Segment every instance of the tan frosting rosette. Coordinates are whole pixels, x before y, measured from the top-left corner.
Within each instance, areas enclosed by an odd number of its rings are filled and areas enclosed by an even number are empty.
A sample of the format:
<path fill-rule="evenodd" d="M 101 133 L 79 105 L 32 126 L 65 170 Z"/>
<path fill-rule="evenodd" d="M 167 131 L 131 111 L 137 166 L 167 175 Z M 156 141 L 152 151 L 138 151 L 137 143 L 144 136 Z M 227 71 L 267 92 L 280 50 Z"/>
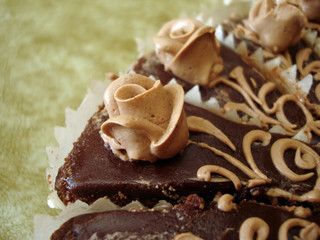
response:
<path fill-rule="evenodd" d="M 204 86 L 208 86 L 211 80 L 217 77 L 223 69 L 223 62 L 220 56 L 220 45 L 215 36 L 215 29 L 212 27 L 206 26 L 199 21 L 191 18 L 182 18 L 170 21 L 161 28 L 154 40 L 156 54 L 165 67 L 165 71 L 172 71 L 177 76 L 188 82 Z"/>
<path fill-rule="evenodd" d="M 320 1 L 318 0 L 299 0 L 299 3 L 303 11 L 309 20 L 313 21 L 314 20 L 320 20 Z"/>
<path fill-rule="evenodd" d="M 289 47 L 297 44 L 304 34 L 304 29 L 308 20 L 299 5 L 295 0 L 257 0 L 253 5 L 250 11 L 248 25 L 257 34 L 260 44 L 268 48 L 274 52 L 277 53 L 284 51 Z"/>
<path fill-rule="evenodd" d="M 153 162 L 159 159 L 166 159 L 172 157 L 184 149 L 189 138 L 189 133 L 185 113 L 183 108 L 184 102 L 184 93 L 183 88 L 179 85 L 174 83 L 163 86 L 159 80 L 155 81 L 147 77 L 137 74 L 126 74 L 113 81 L 108 87 L 105 93 L 104 98 L 105 107 L 109 115 L 109 119 L 101 125 L 101 136 L 107 145 L 108 144 L 116 155 L 123 160 L 141 160 Z"/>

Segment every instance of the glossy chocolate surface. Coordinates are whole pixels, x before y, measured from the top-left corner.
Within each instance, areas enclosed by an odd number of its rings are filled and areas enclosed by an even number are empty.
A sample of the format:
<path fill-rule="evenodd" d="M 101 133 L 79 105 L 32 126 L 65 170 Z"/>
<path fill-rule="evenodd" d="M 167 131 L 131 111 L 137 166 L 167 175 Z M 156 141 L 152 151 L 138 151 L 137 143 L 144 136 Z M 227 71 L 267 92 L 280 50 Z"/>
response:
<path fill-rule="evenodd" d="M 209 201 L 218 191 L 236 194 L 238 199 L 249 198 L 260 198 L 264 201 L 268 201 L 264 197 L 265 188 L 271 185 L 264 185 L 250 189 L 243 186 L 240 192 L 236 192 L 233 185 L 230 181 L 216 182 L 205 182 L 197 179 L 197 171 L 202 165 L 211 164 L 221 166 L 233 172 L 243 181 L 248 181 L 248 176 L 221 157 L 208 150 L 191 143 L 182 153 L 170 159 L 160 160 L 155 163 L 122 161 L 113 154 L 110 148 L 104 145 L 99 133 L 101 124 L 106 117 L 102 108 L 91 120 L 79 139 L 74 145 L 74 148 L 66 160 L 64 166 L 60 168 L 56 183 L 58 194 L 65 204 L 79 199 L 85 202 L 91 203 L 98 198 L 106 196 L 121 205 L 136 199 L 148 204 L 153 202 L 157 199 L 166 199 L 172 202 L 176 202 L 181 197 L 195 192 Z M 245 134 L 258 127 L 242 125 L 223 119 L 203 109 L 186 104 L 185 109 L 187 115 L 194 115 L 202 117 L 210 121 L 227 135 L 238 149 L 234 152 L 216 138 L 204 133 L 191 133 L 190 139 L 197 142 L 204 142 L 211 146 L 229 154 L 248 166 L 242 150 L 242 140 Z M 270 147 L 274 141 L 282 137 L 281 135 L 273 135 L 270 146 L 252 145 L 252 153 L 256 163 L 260 170 L 268 175 L 272 180 L 271 186 L 275 186 L 298 194 L 311 190 L 316 180 L 316 174 L 308 180 L 302 183 L 294 183 L 283 176 L 275 169 L 270 156 Z M 304 170 L 298 169 L 293 162 L 287 162 L 289 168 L 298 173 L 307 172 Z M 289 151 L 286 155 L 289 160 L 294 157 L 294 151 Z"/>
<path fill-rule="evenodd" d="M 105 145 L 99 133 L 101 124 L 109 117 L 103 107 L 90 119 L 86 128 L 74 146 L 65 163 L 59 170 L 55 185 L 58 195 L 66 205 L 79 199 L 85 202 L 90 203 L 101 197 L 107 196 L 119 205 L 123 205 L 133 200 L 139 200 L 150 207 L 160 199 L 165 199 L 173 203 L 190 194 L 197 193 L 207 201 L 211 201 L 212 197 L 218 192 L 228 192 L 235 195 L 236 201 L 253 198 L 268 203 L 272 201 L 264 194 L 269 187 L 276 187 L 298 195 L 312 190 L 317 177 L 315 170 L 310 170 L 316 174 L 306 181 L 294 183 L 279 173 L 271 161 L 270 148 L 273 142 L 285 136 L 276 134 L 272 135 L 271 143 L 266 147 L 259 144 L 252 145 L 252 154 L 259 169 L 272 179 L 272 183 L 250 188 L 243 185 L 241 191 L 236 191 L 231 181 L 208 182 L 197 179 L 197 171 L 202 165 L 211 164 L 221 166 L 233 172 L 245 183 L 250 178 L 233 165 L 211 151 L 194 144 L 188 145 L 182 153 L 170 159 L 160 160 L 155 163 L 122 161 L 114 155 L 109 147 Z M 232 156 L 248 166 L 242 150 L 242 138 L 250 131 L 259 127 L 238 124 L 221 118 L 214 114 L 200 108 L 185 103 L 185 111 L 188 116 L 195 115 L 208 120 L 225 133 L 228 138 L 233 142 L 237 150 L 234 152 L 224 144 L 214 137 L 207 134 L 191 132 L 190 139 L 198 143 L 203 142 Z M 159 79 L 165 84 L 175 76 L 170 73 L 164 71 L 163 66 L 154 55 L 140 59 L 134 69 L 138 73 L 148 76 L 152 75 Z M 241 65 L 245 70 L 246 78 L 255 77 L 257 85 L 254 91 L 258 91 L 258 87 L 264 83 L 263 77 L 243 62 L 237 55 L 227 48 L 222 47 L 221 53 L 225 63 L 223 75 L 227 77 L 234 67 Z M 202 97 L 205 99 L 215 95 L 222 106 L 229 100 L 243 102 L 242 96 L 236 95 L 234 90 L 224 85 L 211 89 L 201 88 Z M 287 166 L 299 175 L 310 171 L 299 169 L 293 162 L 295 151 L 286 151 Z M 303 117 L 294 105 L 288 107 L 293 119 L 300 121 Z M 273 91 L 268 97 L 269 102 L 282 95 L 279 91 Z M 176 79 L 187 91 L 193 86 L 181 80 Z M 219 174 L 214 177 L 219 179 Z"/>
<path fill-rule="evenodd" d="M 176 234 L 190 232 L 199 237 L 206 239 L 239 239 L 239 231 L 241 226 L 245 220 L 251 217 L 257 217 L 264 220 L 270 228 L 268 239 L 278 239 L 278 232 L 282 223 L 291 218 L 297 218 L 294 214 L 282 208 L 262 205 L 252 202 L 245 202 L 236 206 L 236 209 L 229 212 L 224 212 L 218 209 L 216 203 L 211 203 L 206 209 L 199 209 L 199 207 L 188 203 L 184 204 L 180 204 L 169 210 L 159 211 L 136 211 L 132 212 L 124 210 L 120 210 L 89 214 L 78 216 L 69 220 L 58 230 L 52 235 L 51 239 L 89 239 L 94 233 L 97 239 L 135 239 L 173 239 Z M 300 227 L 295 227 L 288 230 L 288 239 L 292 239 L 293 236 L 299 236 Z M 320 215 L 314 215 L 304 219 L 310 222 L 320 223 Z M 196 196 L 191 197 L 196 198 Z"/>

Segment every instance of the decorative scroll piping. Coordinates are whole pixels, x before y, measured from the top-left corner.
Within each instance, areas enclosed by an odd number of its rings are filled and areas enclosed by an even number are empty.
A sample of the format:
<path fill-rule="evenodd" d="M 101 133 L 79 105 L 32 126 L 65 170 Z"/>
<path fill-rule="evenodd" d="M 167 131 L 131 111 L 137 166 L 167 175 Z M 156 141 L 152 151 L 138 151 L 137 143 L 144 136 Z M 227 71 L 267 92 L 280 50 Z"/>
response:
<path fill-rule="evenodd" d="M 315 94 L 316 98 L 320 101 L 320 83 L 318 84 L 317 85 L 315 89 Z"/>
<path fill-rule="evenodd" d="M 247 185 L 249 188 L 254 188 L 252 187 L 263 185 L 270 182 L 269 180 L 261 179 L 249 179 Z"/>
<path fill-rule="evenodd" d="M 320 136 L 320 121 L 318 120 L 314 120 L 312 115 L 308 109 L 306 107 L 295 95 L 291 94 L 287 94 L 282 96 L 276 101 L 278 108 L 276 113 L 277 119 L 283 123 L 283 127 L 287 130 L 292 132 L 295 136 L 299 131 L 303 130 L 307 133 L 309 141 L 307 142 L 310 142 L 312 137 L 311 130 L 319 136 Z M 295 103 L 301 109 L 304 114 L 306 121 L 305 125 L 303 126 L 299 129 L 295 130 L 296 125 L 289 122 L 284 112 L 284 107 L 285 103 L 291 101 Z"/>
<path fill-rule="evenodd" d="M 240 228 L 239 235 L 239 239 L 242 240 L 253 240 L 256 233 L 256 239 L 263 240 L 267 239 L 269 235 L 270 228 L 268 224 L 263 220 L 260 218 L 256 217 L 252 217 L 247 219 L 242 223 L 242 224 Z M 281 239 L 283 238 L 278 238 Z"/>
<path fill-rule="evenodd" d="M 317 240 L 320 235 L 320 230 L 319 226 L 315 223 L 310 222 L 306 220 L 298 218 L 293 218 L 286 221 L 280 226 L 278 234 L 278 239 L 288 239 L 288 233 L 291 228 L 296 227 L 303 227 L 300 231 L 300 239 L 305 240 L 309 239 L 312 240 Z"/>
<path fill-rule="evenodd" d="M 239 169 L 245 174 L 249 177 L 253 179 L 259 178 L 259 176 L 253 171 L 244 164 L 239 161 L 239 160 L 228 154 L 213 147 L 212 147 L 205 143 L 201 142 L 200 143 L 194 142 L 191 141 L 191 143 L 197 144 L 199 146 L 203 148 L 206 148 L 210 150 L 215 154 L 222 157 L 226 160 L 231 164 Z"/>
<path fill-rule="evenodd" d="M 273 0 L 257 0 L 253 5 L 250 11 L 249 16 L 248 23 L 251 28 L 257 35 L 259 39 L 260 44 L 270 49 L 274 52 L 277 53 L 281 52 L 285 50 L 289 47 L 295 45 L 302 37 L 304 33 L 304 28 L 307 22 L 307 18 L 299 7 L 299 6 L 293 4 L 293 2 L 288 0 L 279 1 Z"/>
<path fill-rule="evenodd" d="M 291 200 L 293 201 L 306 202 L 315 203 L 319 203 L 320 201 L 320 191 L 318 190 L 312 190 L 300 196 L 301 195 L 296 195 L 284 190 L 277 188 L 270 188 L 266 193 L 267 196 L 275 198 L 280 197 L 286 198 Z"/>
<path fill-rule="evenodd" d="M 314 175 L 314 173 L 310 173 L 301 175 L 296 174 L 289 169 L 285 163 L 284 158 L 284 154 L 286 150 L 291 149 L 295 149 L 296 151 L 295 161 L 296 165 L 303 169 L 307 169 L 320 168 L 320 158 L 316 152 L 308 146 L 301 142 L 293 139 L 279 139 L 272 145 L 271 150 L 271 154 L 272 160 L 274 164 L 280 173 L 292 181 L 296 182 L 300 181 L 304 181 L 308 179 Z M 304 155 L 301 158 L 301 150 Z"/>
<path fill-rule="evenodd" d="M 291 206 L 289 207 L 285 207 L 286 210 L 290 212 L 294 213 L 295 216 L 302 218 L 306 218 L 312 216 L 312 212 L 310 208 L 306 208 L 299 206 Z"/>
<path fill-rule="evenodd" d="M 217 77 L 223 69 L 222 59 L 220 56 L 220 44 L 216 39 L 214 34 L 215 30 L 214 28 L 206 26 L 199 21 L 189 18 L 183 18 L 170 21 L 163 26 L 154 39 L 155 47 L 155 51 L 158 57 L 165 67 L 166 71 L 170 70 L 177 76 L 188 82 L 204 86 L 208 86 L 211 80 Z"/>
<path fill-rule="evenodd" d="M 314 78 L 316 80 L 320 80 L 320 75 L 318 79 L 317 75 L 320 73 L 320 60 L 314 61 L 313 61 L 305 66 L 304 67 L 304 62 L 308 60 L 312 52 L 312 49 L 310 48 L 304 48 L 306 49 L 301 49 L 296 55 L 296 62 L 297 66 L 302 78 L 313 72 L 315 73 Z"/>
<path fill-rule="evenodd" d="M 272 126 L 281 126 L 286 131 L 286 135 L 290 136 L 294 136 L 303 131 L 307 137 L 307 143 L 311 142 L 313 132 L 320 137 L 320 121 L 314 119 L 311 113 L 305 105 L 300 101 L 296 95 L 292 94 L 287 94 L 283 95 L 277 99 L 271 108 L 270 108 L 266 102 L 266 96 L 275 89 L 275 83 L 268 82 L 261 86 L 257 96 L 253 92 L 246 80 L 241 67 L 237 67 L 230 73 L 230 77 L 236 80 L 236 83 L 220 76 L 210 83 L 210 87 L 214 87 L 221 83 L 231 87 L 242 95 L 246 102 L 247 103 L 241 103 L 229 102 L 224 105 L 224 110 L 229 111 L 234 110 L 245 113 L 250 117 L 259 120 L 262 128 L 268 129 Z M 297 125 L 288 120 L 284 111 L 284 105 L 288 102 L 294 102 L 296 106 L 300 108 L 305 116 L 306 120 L 305 125 L 298 129 L 296 129 Z M 270 117 L 266 114 L 276 114 L 276 119 Z M 261 110 L 257 107 L 259 106 L 263 109 Z"/>
<path fill-rule="evenodd" d="M 212 172 L 213 173 L 217 173 L 218 174 L 226 177 L 232 181 L 234 185 L 236 190 L 238 191 L 241 189 L 242 185 L 240 179 L 232 172 L 222 167 L 215 165 L 205 165 L 201 167 L 200 167 L 197 172 L 197 176 L 200 180 L 209 181 L 210 181 Z"/>
<path fill-rule="evenodd" d="M 268 82 L 263 85 L 258 94 L 259 98 L 258 97 L 259 101 L 256 101 L 269 114 L 276 113 L 277 121 L 268 117 L 263 113 L 259 109 L 258 111 L 256 107 L 252 101 L 248 102 L 249 106 L 258 114 L 260 121 L 266 124 L 281 125 L 287 132 L 288 136 L 293 136 L 301 130 L 293 130 L 297 126 L 290 123 L 287 119 L 284 112 L 284 104 L 289 101 L 295 102 L 302 110 L 305 115 L 307 120 L 306 125 L 302 128 L 304 129 L 316 131 L 317 134 L 320 135 L 320 131 L 317 131 L 317 127 L 314 125 L 314 121 L 312 115 L 308 110 L 299 100 L 296 96 L 292 94 L 288 94 L 284 95 L 277 99 L 277 100 L 274 104 L 272 109 L 269 108 L 266 102 L 265 98 L 267 94 L 273 90 L 274 85 Z M 242 68 L 238 67 L 231 72 L 231 77 L 235 78 L 238 81 L 244 81 L 239 79 L 244 79 L 243 72 Z M 251 90 L 251 96 L 253 93 Z"/>
<path fill-rule="evenodd" d="M 143 160 L 152 162 L 158 159 L 170 158 L 180 152 L 186 145 L 189 137 L 189 133 L 185 115 L 183 108 L 184 100 L 184 93 L 182 87 L 177 84 L 169 84 L 163 87 L 159 80 L 155 81 L 142 75 L 134 74 L 126 74 L 111 83 L 108 87 L 105 93 L 105 106 L 109 115 L 109 119 L 101 125 L 101 136 L 106 144 L 110 145 L 113 152 L 123 160 Z"/>
<path fill-rule="evenodd" d="M 266 194 L 271 197 L 283 197 L 294 201 L 298 201 L 302 202 L 306 201 L 311 202 L 320 202 L 320 156 L 311 148 L 302 142 L 289 138 L 284 138 L 276 141 L 271 147 L 271 158 L 278 171 L 290 180 L 296 182 L 305 181 L 314 175 L 314 173 L 310 173 L 299 175 L 291 171 L 284 162 L 284 155 L 286 150 L 291 149 L 296 149 L 295 164 L 302 169 L 309 170 L 316 168 L 317 178 L 314 189 L 300 196 L 278 188 L 270 188 Z M 263 173 L 262 173 L 255 163 L 251 153 L 251 146 L 256 141 L 261 141 L 263 146 L 270 144 L 271 137 L 270 133 L 259 130 L 252 130 L 245 135 L 243 139 L 243 149 L 244 155 L 250 167 L 249 168 L 237 159 L 203 142 L 198 143 L 190 140 L 189 143 L 196 144 L 201 147 L 209 149 L 216 155 L 222 157 L 245 174 L 250 178 L 246 184 L 250 188 L 264 184 L 270 183 L 273 181 Z M 205 165 L 198 169 L 197 176 L 200 179 L 206 181 L 210 181 L 211 177 L 211 173 L 219 171 L 221 175 L 228 174 L 228 178 L 233 182 L 237 190 L 241 188 L 241 182 L 235 174 L 221 167 L 214 165 Z M 240 185 L 236 185 L 236 181 L 240 183 Z"/>
<path fill-rule="evenodd" d="M 271 139 L 271 134 L 267 132 L 259 130 L 253 130 L 248 133 L 244 136 L 243 143 L 243 151 L 249 165 L 254 172 L 261 178 L 268 182 L 271 182 L 271 179 L 270 179 L 258 169 L 252 156 L 251 149 L 251 145 L 256 141 L 262 141 L 262 145 L 265 146 L 269 144 Z"/>
<path fill-rule="evenodd" d="M 187 117 L 187 122 L 189 130 L 190 131 L 198 132 L 202 132 L 210 135 L 215 137 L 221 141 L 221 142 L 225 143 L 228 147 L 234 151 L 236 150 L 236 148 L 229 138 L 219 129 L 213 124 L 209 121 L 205 119 L 195 116 L 191 116 Z"/>
<path fill-rule="evenodd" d="M 238 66 L 239 67 L 234 68 L 230 74 L 230 77 L 236 80 L 238 83 L 253 100 L 260 105 L 262 104 L 260 99 L 254 94 L 245 77 L 244 74 L 243 68 Z"/>
<path fill-rule="evenodd" d="M 258 118 L 262 124 L 263 127 L 267 128 L 269 123 L 270 124 L 277 125 L 281 124 L 280 122 L 274 119 L 267 116 L 261 111 L 260 111 L 254 103 L 255 102 L 251 99 L 249 94 L 240 86 L 236 83 L 222 77 L 219 77 L 212 81 L 210 87 L 215 87 L 217 84 L 222 83 L 230 87 L 231 87 L 240 93 L 244 98 L 248 105 L 231 102 L 229 102 L 225 105 L 225 109 L 226 111 L 230 111 L 234 109 L 243 111 L 253 118 Z M 241 73 L 237 71 L 236 73 Z"/>
<path fill-rule="evenodd" d="M 314 50 L 310 48 L 306 48 L 302 49 L 295 55 L 296 65 L 293 65 L 291 61 L 288 63 L 283 65 L 286 67 L 279 69 L 281 70 L 285 70 L 285 69 L 289 70 L 290 67 L 296 67 L 300 74 L 300 79 L 304 79 L 306 77 L 310 75 L 314 82 L 315 81 L 319 81 L 320 79 L 320 60 L 316 60 L 310 59 L 310 56 Z M 311 109 L 315 108 L 316 104 L 312 104 L 308 102 L 308 99 L 305 99 L 307 106 L 311 108 Z M 302 89 L 305 95 L 309 93 L 306 89 Z M 320 114 L 320 110 L 316 108 L 316 112 L 319 117 Z M 284 59 L 284 55 L 278 55 L 283 59 Z M 307 64 L 304 63 L 308 61 L 308 62 L 311 62 Z M 294 81 L 297 79 L 293 79 Z"/>
<path fill-rule="evenodd" d="M 202 238 L 198 237 L 193 234 L 189 232 L 187 233 L 181 233 L 175 236 L 176 237 L 172 240 L 203 240 Z"/>
<path fill-rule="evenodd" d="M 233 202 L 234 197 L 232 195 L 228 194 L 225 194 L 221 196 L 218 200 L 218 209 L 225 212 L 229 212 L 236 208 L 236 204 L 234 203 Z"/>
<path fill-rule="evenodd" d="M 292 139 L 279 139 L 272 145 L 271 150 L 271 155 L 273 163 L 280 173 L 292 181 L 296 182 L 303 181 L 308 179 L 314 175 L 314 173 L 310 173 L 299 175 L 290 170 L 285 163 L 284 158 L 284 154 L 286 150 L 291 149 L 296 149 L 295 161 L 296 165 L 301 168 L 309 170 L 315 168 L 317 173 L 317 179 L 314 188 L 310 191 L 300 196 L 297 196 L 283 190 L 279 189 L 268 189 L 267 195 L 275 197 L 280 196 L 286 197 L 295 200 L 299 201 L 320 202 L 320 157 L 315 151 L 305 144 L 299 141 Z"/>
<path fill-rule="evenodd" d="M 277 103 L 274 103 L 272 108 L 269 108 L 268 104 L 266 102 L 266 96 L 270 93 L 276 88 L 276 84 L 272 82 L 268 82 L 261 86 L 260 90 L 259 88 L 258 97 L 261 101 L 261 106 L 266 113 L 269 114 L 275 113 L 277 109 Z"/>

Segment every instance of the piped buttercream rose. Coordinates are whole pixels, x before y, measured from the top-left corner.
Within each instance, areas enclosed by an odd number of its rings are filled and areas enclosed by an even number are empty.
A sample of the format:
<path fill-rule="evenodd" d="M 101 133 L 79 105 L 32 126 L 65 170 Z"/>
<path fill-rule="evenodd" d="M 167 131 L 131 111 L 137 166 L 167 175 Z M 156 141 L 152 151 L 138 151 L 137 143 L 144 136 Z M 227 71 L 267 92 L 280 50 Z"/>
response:
<path fill-rule="evenodd" d="M 189 132 L 183 107 L 184 101 L 184 92 L 181 86 L 177 84 L 169 84 L 163 87 L 159 80 L 155 81 L 147 77 L 137 74 L 127 74 L 120 77 L 109 85 L 105 93 L 104 99 L 105 107 L 109 115 L 109 119 L 101 125 L 101 136 L 105 142 L 120 159 L 125 160 L 141 160 L 153 162 L 159 159 L 166 159 L 172 157 L 181 151 L 186 145 L 189 138 Z"/>
<path fill-rule="evenodd" d="M 215 36 L 215 29 L 212 27 L 206 26 L 199 21 L 189 18 L 183 18 L 170 21 L 161 28 L 154 40 L 156 54 L 165 67 L 165 71 L 172 71 L 177 76 L 188 82 L 204 86 L 208 86 L 211 80 L 217 77 L 223 69 L 223 62 L 220 56 L 220 45 Z"/>
<path fill-rule="evenodd" d="M 284 51 L 289 47 L 297 44 L 304 34 L 304 29 L 308 20 L 297 2 L 293 0 L 257 0 L 253 5 L 250 11 L 248 25 L 257 34 L 260 44 L 268 48 L 272 51 L 276 53 Z"/>

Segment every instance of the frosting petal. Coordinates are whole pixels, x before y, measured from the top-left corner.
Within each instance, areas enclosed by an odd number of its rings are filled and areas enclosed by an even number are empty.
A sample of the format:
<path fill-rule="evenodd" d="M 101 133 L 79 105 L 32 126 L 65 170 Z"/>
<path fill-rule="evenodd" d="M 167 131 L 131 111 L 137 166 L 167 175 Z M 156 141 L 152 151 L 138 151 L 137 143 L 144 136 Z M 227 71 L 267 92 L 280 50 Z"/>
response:
<path fill-rule="evenodd" d="M 169 158 L 177 154 L 186 146 L 189 136 L 188 128 L 185 115 L 183 108 L 184 98 L 184 92 L 181 86 L 177 84 L 170 84 L 163 87 L 160 81 L 156 81 L 138 74 L 126 74 L 111 83 L 108 87 L 104 96 L 104 103 L 109 115 L 109 119 L 101 125 L 101 136 L 105 143 L 109 145 L 114 153 L 123 160 L 143 160 L 153 162 L 159 159 Z"/>
<path fill-rule="evenodd" d="M 223 69 L 222 59 L 219 54 L 220 52 L 220 45 L 215 36 L 215 28 L 206 26 L 199 21 L 189 18 L 179 19 L 173 20 L 165 24 L 154 39 L 156 53 L 161 62 L 164 64 L 166 71 L 172 71 L 177 76 L 188 82 L 204 86 L 209 86 L 210 81 L 219 75 L 219 74 Z"/>
<path fill-rule="evenodd" d="M 281 52 L 294 45 L 301 39 L 304 33 L 304 28 L 307 22 L 307 19 L 300 7 L 295 1 L 283 0 L 275 1 L 277 0 L 257 0 L 251 8 L 249 15 L 249 25 L 253 31 L 257 34 L 260 44 L 270 49 L 274 52 L 277 53 Z"/>

